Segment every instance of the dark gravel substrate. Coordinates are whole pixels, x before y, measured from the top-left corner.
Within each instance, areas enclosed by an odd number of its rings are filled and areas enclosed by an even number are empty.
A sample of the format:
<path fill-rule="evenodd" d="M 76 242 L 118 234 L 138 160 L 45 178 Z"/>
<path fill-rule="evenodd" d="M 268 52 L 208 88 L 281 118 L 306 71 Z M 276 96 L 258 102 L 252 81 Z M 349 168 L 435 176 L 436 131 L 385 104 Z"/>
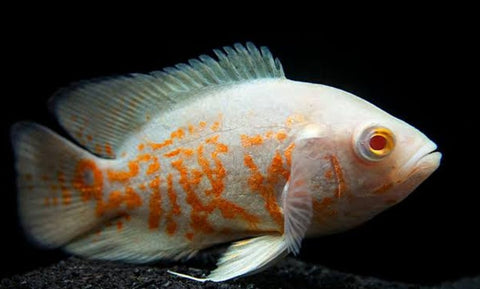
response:
<path fill-rule="evenodd" d="M 1 280 L 0 284 L 1 288 L 92 288 L 219 288 L 226 289 L 235 288 L 262 289 L 277 288 L 320 288 L 324 289 L 337 288 L 392 288 L 399 289 L 428 288 L 417 285 L 383 281 L 375 278 L 363 277 L 331 270 L 321 266 L 308 264 L 294 258 L 287 258 L 275 266 L 259 274 L 231 281 L 220 283 L 207 282 L 201 283 L 176 277 L 166 273 L 168 269 L 200 276 L 208 271 L 193 268 L 212 267 L 212 258 L 205 258 L 182 265 L 171 265 L 167 266 L 158 264 L 144 265 L 136 265 L 83 259 L 75 257 L 71 257 L 55 265 Z M 439 285 L 434 288 L 450 289 L 469 288 L 476 289 L 480 288 L 480 277 Z"/>

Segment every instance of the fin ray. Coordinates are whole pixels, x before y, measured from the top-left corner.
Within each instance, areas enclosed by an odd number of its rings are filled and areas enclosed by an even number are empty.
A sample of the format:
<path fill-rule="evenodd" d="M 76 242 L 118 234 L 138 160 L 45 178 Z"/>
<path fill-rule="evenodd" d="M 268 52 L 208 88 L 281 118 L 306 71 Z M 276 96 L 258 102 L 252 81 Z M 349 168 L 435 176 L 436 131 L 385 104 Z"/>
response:
<path fill-rule="evenodd" d="M 210 273 L 206 278 L 198 278 L 185 274 L 169 271 L 169 273 L 185 278 L 202 282 L 208 281 L 221 282 L 241 276 L 252 274 L 263 270 L 274 264 L 281 258 L 285 256 L 287 247 L 283 235 L 279 236 L 266 235 L 236 242 L 230 246 L 217 263 L 217 268 Z"/>

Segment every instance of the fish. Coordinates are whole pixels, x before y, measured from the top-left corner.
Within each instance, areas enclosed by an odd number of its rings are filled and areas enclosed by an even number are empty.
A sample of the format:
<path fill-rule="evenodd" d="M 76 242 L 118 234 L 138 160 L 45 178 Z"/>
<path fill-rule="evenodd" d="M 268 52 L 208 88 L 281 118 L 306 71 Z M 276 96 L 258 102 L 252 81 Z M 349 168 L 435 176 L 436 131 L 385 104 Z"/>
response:
<path fill-rule="evenodd" d="M 207 277 L 197 277 L 171 271 L 174 275 L 199 281 L 219 282 L 260 272 L 289 254 L 299 254 L 303 238 L 328 235 L 354 228 L 403 200 L 438 168 L 442 156 L 433 142 L 417 129 L 353 94 L 333 87 L 287 79 L 280 61 L 267 49 L 248 42 L 214 50 L 215 56 L 202 55 L 185 63 L 148 73 L 138 73 L 79 82 L 59 90 L 49 101 L 49 107 L 68 136 L 63 136 L 37 123 L 24 121 L 12 125 L 11 133 L 17 175 L 18 207 L 21 224 L 28 237 L 45 248 L 62 248 L 69 253 L 89 258 L 139 263 L 161 260 L 184 260 L 192 257 L 201 250 L 222 243 L 231 244 Z"/>

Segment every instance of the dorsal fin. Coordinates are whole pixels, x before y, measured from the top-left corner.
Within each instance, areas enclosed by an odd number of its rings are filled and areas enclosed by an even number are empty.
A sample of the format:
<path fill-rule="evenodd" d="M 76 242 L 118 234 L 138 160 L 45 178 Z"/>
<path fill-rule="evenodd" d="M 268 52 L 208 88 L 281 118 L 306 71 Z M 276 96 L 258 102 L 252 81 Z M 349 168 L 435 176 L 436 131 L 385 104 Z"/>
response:
<path fill-rule="evenodd" d="M 197 59 L 190 59 L 187 64 L 180 64 L 147 74 L 133 74 L 105 79 L 80 82 L 58 92 L 51 98 L 51 107 L 60 123 L 73 138 L 92 152 L 103 157 L 114 158 L 118 155 L 117 150 L 131 133 L 140 128 L 154 116 L 167 110 L 173 105 L 195 97 L 200 89 L 212 88 L 219 85 L 232 84 L 256 79 L 269 78 L 285 78 L 283 69 L 278 59 L 274 59 L 269 50 L 265 47 L 258 48 L 253 44 L 249 42 L 244 46 L 238 43 L 231 47 L 225 47 L 221 50 L 214 50 L 218 60 L 206 55 L 202 55 Z"/>

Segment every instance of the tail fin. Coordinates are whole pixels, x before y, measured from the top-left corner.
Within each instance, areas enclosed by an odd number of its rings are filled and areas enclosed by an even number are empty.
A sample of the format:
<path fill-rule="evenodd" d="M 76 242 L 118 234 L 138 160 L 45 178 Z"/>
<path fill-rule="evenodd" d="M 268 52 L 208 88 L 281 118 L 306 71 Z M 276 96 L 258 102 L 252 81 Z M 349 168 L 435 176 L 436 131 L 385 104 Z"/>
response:
<path fill-rule="evenodd" d="M 80 148 L 48 129 L 35 123 L 22 122 L 14 125 L 11 132 L 12 142 L 15 154 L 16 162 L 19 213 L 23 227 L 29 236 L 40 244 L 46 247 L 58 247 L 67 243 L 76 237 L 98 225 L 100 221 L 95 215 L 95 202 L 85 202 L 87 190 L 78 193 L 79 187 L 75 188 L 75 183 L 78 178 L 77 164 L 82 160 L 87 160 L 92 164 L 98 163 L 100 159 L 88 152 Z M 84 173 L 85 181 L 92 180 L 92 174 Z"/>

